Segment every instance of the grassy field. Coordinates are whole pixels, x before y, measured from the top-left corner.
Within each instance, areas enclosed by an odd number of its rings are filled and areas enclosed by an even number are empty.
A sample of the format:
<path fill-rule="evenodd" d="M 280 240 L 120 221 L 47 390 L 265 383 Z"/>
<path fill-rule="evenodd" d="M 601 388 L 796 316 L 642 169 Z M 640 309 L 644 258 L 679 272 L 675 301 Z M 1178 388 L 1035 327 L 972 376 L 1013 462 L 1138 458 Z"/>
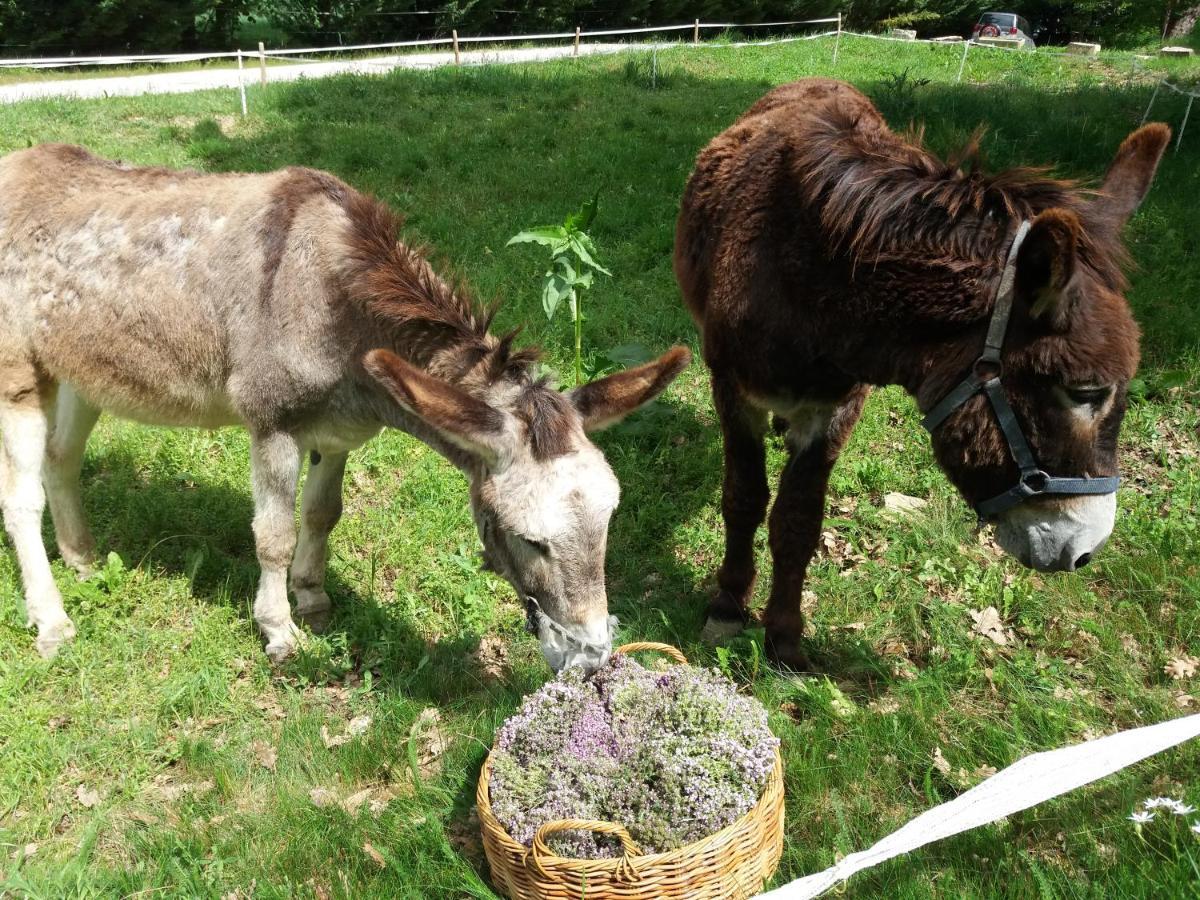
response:
<path fill-rule="evenodd" d="M 281 672 L 269 668 L 248 611 L 256 579 L 244 433 L 158 430 L 102 418 L 85 462 L 85 505 L 109 562 L 102 575 L 78 585 L 58 561 L 54 566 L 80 636 L 51 663 L 40 661 L 24 628 L 14 558 L 0 553 L 0 897 L 491 897 L 471 809 L 477 771 L 497 726 L 548 674 L 509 587 L 479 569 L 463 479 L 412 438 L 387 433 L 351 458 L 344 518 L 334 536 L 329 579 L 334 625 Z M 671 641 L 695 660 L 723 666 L 767 704 L 787 762 L 788 839 L 778 882 L 825 867 L 1024 754 L 1200 709 L 1200 677 L 1174 678 L 1200 650 L 1200 468 L 1197 461 L 1200 385 L 1200 121 L 1168 155 L 1150 197 L 1127 231 L 1137 269 L 1130 298 L 1145 331 L 1144 362 L 1124 431 L 1124 476 L 1116 535 L 1097 561 L 1077 575 L 1038 575 L 999 555 L 935 467 L 910 399 L 894 388 L 877 392 L 834 476 L 824 552 L 809 572 L 813 639 L 839 661 L 826 677 L 782 678 L 761 664 L 761 630 L 714 650 L 697 642 L 722 540 L 719 516 L 720 440 L 700 364 L 685 373 L 658 406 L 599 439 L 624 487 L 610 537 L 609 597 L 625 638 Z M 538 260 L 503 244 L 519 228 L 555 220 L 599 188 L 602 208 L 593 233 L 614 275 L 591 292 L 585 343 L 593 354 L 633 340 L 655 350 L 695 338 L 670 272 L 673 219 L 695 152 L 772 85 L 814 72 L 849 78 L 873 96 L 896 126 L 924 121 L 929 144 L 948 153 L 983 122 L 990 166 L 1045 162 L 1066 175 L 1098 179 L 1122 137 L 1138 124 L 1152 88 L 1127 57 L 1092 63 L 1036 55 L 972 54 L 962 85 L 954 84 L 961 50 L 844 39 L 836 70 L 826 41 L 761 49 L 677 50 L 659 54 L 653 88 L 648 57 L 325 80 L 253 89 L 250 117 L 235 120 L 232 92 L 83 102 L 52 101 L 0 108 L 0 150 L 66 140 L 136 162 L 252 171 L 299 163 L 330 170 L 408 213 L 410 233 L 431 242 L 484 298 L 505 298 L 501 325 L 519 324 L 566 371 L 571 338 L 565 318 L 547 326 L 537 295 Z M 1167 813 L 1139 829 L 1126 818 L 1143 797 L 1166 794 L 1200 805 L 1200 746 L 1170 752 L 1093 787 L 855 877 L 847 893 L 864 897 L 1187 897 L 1200 890 L 1200 837 Z M 921 515 L 897 523 L 882 515 L 881 496 L 891 490 L 929 499 Z M 993 605 L 1004 618 L 1006 646 L 977 635 L 970 613 Z M 1178 127 L 1185 99 L 1160 93 L 1155 115 Z"/>

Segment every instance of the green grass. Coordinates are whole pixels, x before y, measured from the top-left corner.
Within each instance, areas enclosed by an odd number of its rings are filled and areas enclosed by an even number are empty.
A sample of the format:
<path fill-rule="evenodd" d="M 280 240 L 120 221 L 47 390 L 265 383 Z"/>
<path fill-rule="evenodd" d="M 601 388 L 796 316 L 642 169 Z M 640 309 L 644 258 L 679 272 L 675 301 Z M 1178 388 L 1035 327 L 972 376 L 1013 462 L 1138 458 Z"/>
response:
<path fill-rule="evenodd" d="M 103 418 L 85 461 L 85 503 L 101 546 L 118 554 L 102 579 L 79 586 L 54 562 L 80 637 L 52 663 L 40 661 L 23 626 L 12 554 L 0 554 L 0 895 L 40 897 L 491 897 L 470 812 L 477 772 L 496 727 L 548 675 L 509 588 L 475 566 L 476 543 L 462 477 L 420 444 L 395 432 L 351 457 L 345 516 L 333 539 L 329 584 L 336 606 L 333 629 L 282 672 L 268 667 L 248 614 L 256 576 L 244 433 L 151 429 Z M 1116 535 L 1096 563 L 1075 576 L 1029 573 L 976 539 L 968 510 L 937 471 L 911 402 L 896 389 L 877 392 L 833 477 L 829 530 L 858 562 L 822 557 L 810 569 L 813 638 L 840 660 L 828 678 L 783 679 L 757 664 L 761 632 L 750 631 L 718 654 L 697 640 L 722 543 L 719 515 L 720 441 L 700 364 L 683 374 L 661 406 L 600 438 L 624 488 L 609 543 L 609 595 L 627 638 L 671 641 L 699 662 L 723 664 L 767 704 L 787 762 L 788 824 L 779 882 L 825 867 L 1026 753 L 1178 715 L 1200 680 L 1171 681 L 1162 666 L 1200 644 L 1200 467 L 1196 462 L 1200 365 L 1199 129 L 1166 157 L 1153 192 L 1127 232 L 1139 268 L 1129 297 L 1145 330 L 1143 370 L 1124 432 L 1125 483 Z M 871 93 L 896 125 L 924 121 L 932 146 L 949 152 L 984 122 L 990 164 L 1048 163 L 1064 174 L 1096 179 L 1145 108 L 1151 87 L 1128 63 L 978 53 L 956 86 L 959 50 L 844 40 L 836 71 L 826 41 L 771 48 L 660 52 L 658 89 L 623 58 L 328 80 L 252 89 L 250 118 L 234 120 L 231 92 L 99 101 L 50 101 L 0 108 L 0 149 L 63 139 L 136 162 L 256 170 L 297 163 L 330 170 L 408 213 L 410 234 L 429 241 L 486 298 L 504 297 L 501 326 L 522 323 L 565 372 L 572 346 L 567 319 L 547 325 L 536 294 L 538 261 L 503 244 L 520 227 L 557 220 L 599 187 L 602 207 L 592 232 L 615 275 L 592 290 L 585 342 L 592 351 L 635 340 L 655 349 L 695 339 L 670 271 L 676 205 L 697 150 L 772 85 L 809 73 L 837 73 Z M 1200 747 L 1176 749 L 1090 788 L 855 877 L 852 895 L 907 898 L 1193 896 L 1200 885 L 1200 843 L 1177 822 L 1156 821 L 1139 835 L 1125 817 L 1143 796 L 1174 793 L 1200 806 Z M 972 635 L 970 610 L 999 608 L 1015 639 L 1003 649 Z M 417 719 L 429 706 L 439 710 L 446 747 L 439 764 L 413 777 L 429 732 Z M 925 515 L 900 524 L 881 516 L 881 494 L 894 490 L 930 499 Z M 508 649 L 504 678 L 489 678 L 472 656 L 483 637 Z M 357 715 L 373 717 L 363 736 L 327 749 L 320 730 L 338 736 Z M 370 789 L 356 811 L 311 802 L 314 787 L 345 797 Z M 1160 95 L 1155 114 L 1178 126 L 1183 98 Z M 275 747 L 273 772 L 259 761 Z M 950 771 L 932 764 L 939 747 Z"/>

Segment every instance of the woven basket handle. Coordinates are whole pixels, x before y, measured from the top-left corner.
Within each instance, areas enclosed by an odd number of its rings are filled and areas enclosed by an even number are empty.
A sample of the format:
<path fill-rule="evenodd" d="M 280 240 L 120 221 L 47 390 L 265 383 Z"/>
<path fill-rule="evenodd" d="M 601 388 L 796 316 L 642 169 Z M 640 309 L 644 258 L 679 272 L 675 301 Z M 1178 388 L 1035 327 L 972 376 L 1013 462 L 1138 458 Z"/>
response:
<path fill-rule="evenodd" d="M 682 652 L 676 648 L 668 644 L 653 642 L 636 642 L 619 646 L 614 652 L 618 654 L 625 654 L 643 651 L 653 651 L 660 652 L 668 656 L 678 663 L 686 665 L 688 661 Z"/>
<path fill-rule="evenodd" d="M 619 824 L 595 820 L 565 819 L 550 822 L 540 826 L 535 834 L 530 852 L 529 861 L 542 877 L 550 880 L 554 880 L 554 875 L 543 867 L 542 857 L 555 856 L 546 843 L 547 838 L 556 833 L 566 831 L 585 830 L 616 837 L 620 841 L 623 853 L 615 874 L 618 881 L 633 882 L 640 878 L 633 859 L 641 855 L 641 851 L 624 827 Z"/>

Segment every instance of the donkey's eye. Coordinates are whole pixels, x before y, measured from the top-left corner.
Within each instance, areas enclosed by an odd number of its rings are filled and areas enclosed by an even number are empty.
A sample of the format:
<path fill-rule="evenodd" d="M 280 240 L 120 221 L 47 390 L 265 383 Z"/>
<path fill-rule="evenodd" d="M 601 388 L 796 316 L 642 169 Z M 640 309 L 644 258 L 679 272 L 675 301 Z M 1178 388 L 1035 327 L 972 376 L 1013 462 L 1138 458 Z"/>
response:
<path fill-rule="evenodd" d="M 1085 386 L 1064 386 L 1064 390 L 1071 402 L 1077 405 L 1087 405 L 1098 406 L 1104 403 L 1112 394 L 1112 387 L 1107 385 L 1094 386 L 1089 385 Z"/>

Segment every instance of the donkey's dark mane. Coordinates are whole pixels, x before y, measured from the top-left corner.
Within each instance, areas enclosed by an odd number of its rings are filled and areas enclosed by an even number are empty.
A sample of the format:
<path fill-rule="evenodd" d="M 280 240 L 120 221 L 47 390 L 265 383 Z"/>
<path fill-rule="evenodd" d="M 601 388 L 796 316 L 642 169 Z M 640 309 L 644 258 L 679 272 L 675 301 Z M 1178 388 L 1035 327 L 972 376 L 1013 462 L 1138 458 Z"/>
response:
<path fill-rule="evenodd" d="M 1087 227 L 1088 198 L 1078 182 L 1051 177 L 1045 167 L 1019 167 L 993 174 L 983 172 L 979 130 L 959 152 L 944 161 L 925 147 L 923 129 L 901 136 L 885 129 L 861 127 L 859 118 L 845 110 L 828 110 L 825 118 L 808 124 L 811 140 L 793 148 L 793 166 L 805 201 L 820 211 L 821 224 L 833 250 L 848 253 L 856 262 L 868 264 L 913 259 L 913 250 L 927 250 L 935 255 L 924 262 L 998 263 L 1017 223 L 1050 208 L 1069 209 L 1084 221 L 1080 257 L 1115 288 L 1123 286 L 1122 266 L 1127 258 L 1118 236 L 1105 229 Z"/>
<path fill-rule="evenodd" d="M 532 368 L 542 355 L 537 348 L 513 349 L 517 329 L 498 338 L 489 332 L 497 307 L 485 307 L 475 301 L 462 284 L 448 282 L 437 274 L 427 260 L 425 247 L 411 247 L 399 239 L 403 219 L 373 197 L 351 191 L 344 202 L 351 231 L 346 245 L 349 257 L 349 289 L 353 300 L 362 304 L 387 335 L 411 356 L 420 357 L 423 353 L 452 348 L 460 356 L 464 372 L 486 362 L 487 381 L 509 379 L 525 382 L 533 381 Z"/>
<path fill-rule="evenodd" d="M 364 306 L 379 325 L 414 361 L 442 350 L 451 350 L 460 374 L 482 368 L 488 384 L 504 380 L 520 386 L 513 402 L 513 411 L 526 429 L 535 459 L 549 459 L 569 452 L 576 414 L 568 399 L 535 374 L 535 364 L 542 358 L 538 348 L 513 348 L 519 329 L 496 338 L 489 330 L 497 306 L 484 308 L 474 301 L 463 285 L 447 282 L 434 272 L 422 247 L 409 247 L 400 240 L 401 218 L 376 199 L 352 191 L 344 202 L 351 226 L 350 252 L 350 288 L 353 298 Z"/>

